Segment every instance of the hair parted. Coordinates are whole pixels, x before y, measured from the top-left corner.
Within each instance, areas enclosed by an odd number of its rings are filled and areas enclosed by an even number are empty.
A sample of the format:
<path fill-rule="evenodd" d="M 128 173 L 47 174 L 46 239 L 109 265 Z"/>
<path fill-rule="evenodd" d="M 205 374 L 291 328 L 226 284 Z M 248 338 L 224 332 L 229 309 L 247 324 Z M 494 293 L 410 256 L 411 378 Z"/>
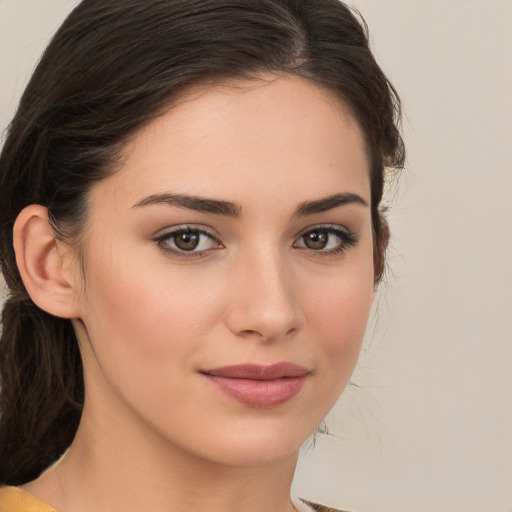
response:
<path fill-rule="evenodd" d="M 369 47 L 365 22 L 338 0 L 83 0 L 65 20 L 43 55 L 23 95 L 16 114 L 9 127 L 0 159 L 0 265 L 10 293 L 3 309 L 0 348 L 0 484 L 18 485 L 34 479 L 61 455 L 71 443 L 79 423 L 84 396 L 81 359 L 71 320 L 51 316 L 34 305 L 25 289 L 16 265 L 12 235 L 16 215 L 30 203 L 46 206 L 56 235 L 65 239 L 78 235 L 87 215 L 87 193 L 91 186 L 115 170 L 121 148 L 129 136 L 172 104 L 173 98 L 188 86 L 201 81 L 259 77 L 263 72 L 287 73 L 304 77 L 332 90 L 349 107 L 364 132 L 370 163 L 375 272 L 376 283 L 381 276 L 389 229 L 378 208 L 383 194 L 385 167 L 402 168 L 404 160 L 404 150 L 398 127 L 401 118 L 399 97 L 375 61 Z"/>

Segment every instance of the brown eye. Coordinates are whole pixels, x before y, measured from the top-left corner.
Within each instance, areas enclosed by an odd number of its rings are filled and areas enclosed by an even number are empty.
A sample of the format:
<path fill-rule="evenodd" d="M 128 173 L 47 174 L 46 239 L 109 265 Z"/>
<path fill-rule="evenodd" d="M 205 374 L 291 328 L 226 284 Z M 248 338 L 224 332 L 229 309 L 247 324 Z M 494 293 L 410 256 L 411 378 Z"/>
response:
<path fill-rule="evenodd" d="M 307 249 L 316 253 L 326 255 L 340 253 L 355 245 L 358 240 L 356 235 L 344 227 L 338 226 L 319 226 L 318 228 L 312 229 L 304 233 L 293 243 L 293 247 L 300 249 Z"/>
<path fill-rule="evenodd" d="M 192 251 L 198 247 L 200 239 L 199 233 L 193 232 L 183 232 L 173 236 L 174 243 L 177 248 L 184 251 Z"/>
<path fill-rule="evenodd" d="M 218 249 L 222 248 L 222 244 L 211 234 L 201 229 L 185 228 L 179 228 L 159 236 L 155 239 L 159 247 L 165 251 L 184 256 L 187 252 L 191 256 L 205 255 L 207 251 L 213 249 Z"/>
<path fill-rule="evenodd" d="M 323 249 L 327 246 L 329 239 L 329 232 L 321 230 L 316 231 L 312 231 L 304 235 L 303 238 L 305 247 L 314 250 L 319 250 Z"/>

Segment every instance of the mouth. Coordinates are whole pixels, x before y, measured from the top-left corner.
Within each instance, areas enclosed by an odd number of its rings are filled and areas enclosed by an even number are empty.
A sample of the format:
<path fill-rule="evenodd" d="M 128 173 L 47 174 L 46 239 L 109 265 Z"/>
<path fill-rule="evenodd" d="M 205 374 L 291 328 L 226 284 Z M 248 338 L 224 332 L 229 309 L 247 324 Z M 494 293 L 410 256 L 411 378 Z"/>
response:
<path fill-rule="evenodd" d="M 292 363 L 283 362 L 266 366 L 265 365 L 249 364 L 235 365 L 216 368 L 200 372 L 211 384 L 221 392 L 244 405 L 255 408 L 269 408 L 281 405 L 295 397 L 303 388 L 311 372 L 306 368 Z"/>

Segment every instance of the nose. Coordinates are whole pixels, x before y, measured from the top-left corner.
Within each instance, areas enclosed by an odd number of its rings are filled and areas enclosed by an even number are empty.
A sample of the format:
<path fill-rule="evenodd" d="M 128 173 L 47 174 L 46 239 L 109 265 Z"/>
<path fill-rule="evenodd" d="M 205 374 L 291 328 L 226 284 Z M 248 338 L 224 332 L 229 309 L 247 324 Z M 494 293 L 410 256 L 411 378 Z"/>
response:
<path fill-rule="evenodd" d="M 238 336 L 258 338 L 265 341 L 276 341 L 290 337 L 300 329 L 303 323 L 303 314 L 300 306 L 298 284 L 293 278 L 291 267 L 286 264 L 278 254 L 262 251 L 259 255 L 243 258 L 232 276 L 230 299 L 225 318 L 229 329 Z"/>

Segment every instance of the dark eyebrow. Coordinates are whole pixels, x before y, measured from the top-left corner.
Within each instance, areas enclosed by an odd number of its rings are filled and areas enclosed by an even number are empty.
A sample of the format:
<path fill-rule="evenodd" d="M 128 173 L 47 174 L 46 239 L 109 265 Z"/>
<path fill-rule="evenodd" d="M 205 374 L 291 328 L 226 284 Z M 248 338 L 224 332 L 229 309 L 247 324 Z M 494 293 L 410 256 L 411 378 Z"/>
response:
<path fill-rule="evenodd" d="M 163 193 L 165 194 L 157 194 L 149 196 L 138 202 L 132 207 L 141 207 L 149 205 L 162 204 L 203 212 L 211 213 L 224 216 L 233 217 L 239 217 L 241 214 L 241 206 L 235 203 L 224 201 L 194 196 L 175 194 Z"/>
<path fill-rule="evenodd" d="M 368 203 L 359 195 L 352 193 L 339 193 L 322 199 L 311 201 L 307 201 L 299 205 L 294 215 L 300 217 L 323 212 L 342 206 L 349 204 L 357 204 L 368 207 Z"/>

